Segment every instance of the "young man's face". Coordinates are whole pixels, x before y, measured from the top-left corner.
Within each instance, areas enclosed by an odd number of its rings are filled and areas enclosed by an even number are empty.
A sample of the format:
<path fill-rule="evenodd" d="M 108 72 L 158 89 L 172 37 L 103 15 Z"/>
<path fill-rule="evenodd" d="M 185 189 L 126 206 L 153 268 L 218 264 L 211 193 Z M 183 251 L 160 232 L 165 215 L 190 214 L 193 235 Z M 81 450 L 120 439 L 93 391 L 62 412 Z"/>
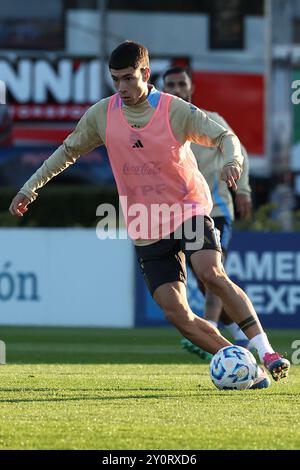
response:
<path fill-rule="evenodd" d="M 173 73 L 166 76 L 164 80 L 164 92 L 172 94 L 188 102 L 192 102 L 191 101 L 193 90 L 193 86 L 191 80 L 188 75 L 184 72 L 180 72 L 176 73 Z"/>
<path fill-rule="evenodd" d="M 118 70 L 114 69 L 110 69 L 111 76 L 115 87 L 119 94 L 124 104 L 130 106 L 138 104 L 146 99 L 148 92 L 148 88 L 147 83 L 149 79 L 150 75 L 150 69 L 147 67 L 139 69 L 135 69 L 132 67 L 128 67 L 123 69 Z"/>

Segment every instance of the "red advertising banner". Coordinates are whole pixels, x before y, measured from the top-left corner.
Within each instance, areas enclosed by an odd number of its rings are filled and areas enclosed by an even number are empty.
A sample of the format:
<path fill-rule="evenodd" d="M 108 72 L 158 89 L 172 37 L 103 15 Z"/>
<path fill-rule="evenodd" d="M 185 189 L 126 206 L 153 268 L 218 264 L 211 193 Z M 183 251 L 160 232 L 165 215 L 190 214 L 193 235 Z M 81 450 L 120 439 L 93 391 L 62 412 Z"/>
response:
<path fill-rule="evenodd" d="M 193 97 L 194 104 L 209 111 L 218 112 L 229 124 L 238 136 L 248 152 L 257 156 L 263 156 L 265 151 L 264 134 L 264 76 L 260 75 L 241 73 L 203 72 L 194 72 L 193 79 L 196 90 Z"/>

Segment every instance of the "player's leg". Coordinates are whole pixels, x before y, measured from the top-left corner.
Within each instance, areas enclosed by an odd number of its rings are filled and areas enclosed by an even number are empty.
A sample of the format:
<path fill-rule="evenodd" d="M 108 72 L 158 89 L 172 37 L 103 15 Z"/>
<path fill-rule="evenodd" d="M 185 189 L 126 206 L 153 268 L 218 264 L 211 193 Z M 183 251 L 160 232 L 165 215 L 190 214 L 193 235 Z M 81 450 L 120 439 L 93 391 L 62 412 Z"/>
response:
<path fill-rule="evenodd" d="M 218 324 L 222 309 L 222 303 L 220 299 L 212 293 L 208 291 L 204 285 L 201 281 L 197 276 L 193 269 L 193 267 L 190 261 L 190 259 L 188 256 L 187 262 L 194 275 L 197 280 L 198 287 L 205 299 L 204 308 L 204 318 L 210 323 L 218 329 Z"/>
<path fill-rule="evenodd" d="M 215 326 L 218 327 L 219 322 L 223 306 L 221 299 L 212 292 L 210 290 L 206 289 L 205 301 L 204 316 L 205 319 Z M 216 229 L 219 230 L 221 247 L 222 249 L 222 256 L 223 264 L 225 258 L 231 236 L 232 230 L 232 223 L 230 218 L 230 220 L 224 217 L 214 217 L 213 220 Z"/>
<path fill-rule="evenodd" d="M 220 321 L 223 325 L 225 329 L 229 332 L 233 339 L 235 345 L 241 346 L 247 349 L 250 347 L 249 340 L 236 323 L 231 320 L 231 319 L 226 313 L 223 307 L 222 308 L 220 317 Z"/>
<path fill-rule="evenodd" d="M 220 311 L 222 310 L 222 303 L 220 299 L 216 296 L 205 289 L 203 285 L 198 278 L 198 287 L 200 284 L 202 288 L 201 291 L 205 297 L 204 312 L 204 319 L 208 321 L 210 324 L 216 328 L 218 328 L 218 323 L 220 315 Z M 209 360 L 212 358 L 211 354 L 204 350 L 198 346 L 194 345 L 194 343 L 184 337 L 181 341 L 182 347 L 189 352 L 197 354 L 201 359 L 205 360 Z M 189 263 L 189 264 L 192 269 L 191 263 Z M 196 274 L 194 273 L 196 278 L 197 278 Z"/>
<path fill-rule="evenodd" d="M 205 297 L 204 314 L 204 318 L 217 328 L 220 320 L 222 322 L 226 330 L 230 333 L 234 340 L 235 344 L 237 344 L 247 348 L 249 345 L 249 341 L 245 334 L 241 330 L 236 323 L 232 322 L 231 318 L 225 313 L 221 299 L 208 289 L 206 289 L 202 282 L 198 279 L 195 273 L 194 273 L 198 281 L 198 287 Z M 224 264 L 232 234 L 232 221 L 229 217 L 219 216 L 213 218 L 213 220 L 215 227 L 220 233 L 220 240 L 222 251 L 222 262 Z M 189 257 L 188 262 L 191 269 L 193 270 Z M 191 345 L 190 349 L 192 349 Z"/>
<path fill-rule="evenodd" d="M 154 299 L 160 306 L 164 312 L 166 317 L 182 334 L 196 345 L 204 349 L 213 354 L 221 348 L 232 344 L 219 334 L 218 330 L 192 312 L 188 304 L 186 293 L 186 274 L 185 255 L 181 250 L 180 243 L 176 240 L 170 240 L 164 239 L 151 245 L 135 247 L 140 267 L 145 281 Z"/>
<path fill-rule="evenodd" d="M 259 334 L 264 333 L 256 313 L 250 300 L 243 290 L 231 281 L 228 277 L 223 266 L 220 252 L 213 250 L 207 250 L 203 249 L 196 252 L 191 255 L 191 261 L 197 275 L 210 291 L 211 291 L 220 298 L 225 309 L 230 318 L 238 323 L 245 322 L 244 330 L 250 339 Z"/>
<path fill-rule="evenodd" d="M 275 381 L 287 376 L 290 365 L 289 361 L 283 358 L 273 350 L 259 320 L 252 304 L 245 292 L 230 280 L 226 273 L 222 263 L 222 251 L 220 243 L 219 232 L 215 229 L 214 224 L 211 218 L 206 216 L 202 217 L 197 216 L 186 222 L 192 222 L 193 231 L 190 230 L 190 225 L 186 223 L 182 245 L 187 257 L 190 258 L 194 271 L 205 287 L 221 299 L 224 308 L 226 312 L 238 325 L 250 341 L 250 345 L 256 349 L 261 360 L 271 373 Z M 187 237 L 185 233 L 192 234 L 194 238 Z"/>
<path fill-rule="evenodd" d="M 217 326 L 220 320 L 222 322 L 225 328 L 231 335 L 235 344 L 248 348 L 249 346 L 249 340 L 236 323 L 232 321 L 230 317 L 226 313 L 223 307 L 221 300 L 211 292 L 207 290 L 205 314 L 204 317 L 214 325 Z M 222 262 L 224 266 L 232 234 L 232 220 L 230 216 L 221 216 L 213 217 L 215 227 L 220 233 L 220 239 L 222 250 Z"/>
<path fill-rule="evenodd" d="M 211 360 L 212 356 L 212 354 L 206 351 L 193 343 L 188 339 L 183 337 L 180 341 L 182 348 L 189 352 L 197 355 L 200 359 L 205 360 Z M 197 277 L 194 272 L 194 276 L 197 282 L 199 290 L 200 290 L 204 297 L 205 297 L 205 288 L 203 284 Z M 191 264 L 188 259 L 189 264 L 189 268 L 193 271 L 192 265 Z M 212 325 L 215 326 L 216 328 L 216 325 Z"/>
<path fill-rule="evenodd" d="M 186 293 L 186 285 L 182 282 L 173 282 L 160 285 L 155 291 L 153 296 L 154 300 L 158 303 L 164 312 L 168 320 L 187 338 L 194 344 L 198 345 L 202 348 L 214 354 L 220 349 L 231 344 L 220 334 L 218 330 L 205 320 L 203 320 L 192 312 L 188 304 Z M 258 376 L 251 388 L 256 389 L 268 388 L 270 385 L 270 381 L 263 369 L 259 368 Z"/>
<path fill-rule="evenodd" d="M 217 329 L 222 313 L 224 311 L 222 302 L 220 298 L 204 286 L 204 285 L 194 272 L 195 277 L 197 278 L 199 290 L 200 290 L 205 298 L 204 311 L 204 318 Z M 231 237 L 232 229 L 232 223 L 231 219 L 223 217 L 215 217 L 213 220 L 216 228 L 220 233 L 220 239 L 222 251 L 222 260 L 224 261 L 228 248 Z M 227 316 L 223 315 L 223 320 L 225 320 L 225 328 L 228 329 L 235 341 L 235 343 L 245 347 L 249 347 L 249 340 L 235 323 Z M 209 355 L 204 351 L 196 346 L 188 340 L 184 339 L 180 341 L 184 348 L 190 352 L 198 354 L 201 359 L 210 359 Z M 187 258 L 190 269 L 193 271 L 193 267 L 189 257 Z"/>
<path fill-rule="evenodd" d="M 188 262 L 189 266 L 193 272 L 195 277 L 196 277 L 199 289 L 202 293 L 205 299 L 204 308 L 204 318 L 215 327 L 218 328 L 218 324 L 223 306 L 221 300 L 211 292 L 207 290 L 207 289 L 201 281 L 197 276 L 193 269 L 192 265 L 188 257 Z"/>
<path fill-rule="evenodd" d="M 193 343 L 213 354 L 223 347 L 231 345 L 220 333 L 216 328 L 209 324 L 206 320 L 202 319 L 193 313 L 188 304 L 186 293 L 186 285 L 182 282 L 174 282 L 161 285 L 155 291 L 153 296 L 154 300 L 158 303 L 164 312 L 167 319 L 180 331 L 182 335 L 189 339 Z"/>
<path fill-rule="evenodd" d="M 271 373 L 274 379 L 278 380 L 286 376 L 290 365 L 288 361 L 280 356 L 279 354 L 274 352 L 262 327 L 252 304 L 246 293 L 229 279 L 222 264 L 221 253 L 212 249 L 210 250 L 200 250 L 191 254 L 191 260 L 194 270 L 205 286 L 221 299 L 226 312 L 234 322 L 236 322 L 249 339 L 252 346 L 256 349 L 261 360 Z"/>

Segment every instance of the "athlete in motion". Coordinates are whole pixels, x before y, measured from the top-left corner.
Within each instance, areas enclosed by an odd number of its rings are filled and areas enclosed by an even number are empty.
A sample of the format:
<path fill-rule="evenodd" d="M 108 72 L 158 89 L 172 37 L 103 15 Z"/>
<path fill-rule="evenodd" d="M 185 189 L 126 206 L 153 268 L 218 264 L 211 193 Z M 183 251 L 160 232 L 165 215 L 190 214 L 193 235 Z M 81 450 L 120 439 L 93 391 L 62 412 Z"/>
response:
<path fill-rule="evenodd" d="M 195 273 L 209 291 L 220 297 L 226 311 L 245 333 L 258 353 L 260 358 L 275 380 L 279 380 L 287 375 L 291 363 L 273 350 L 261 325 L 251 301 L 243 291 L 228 278 L 222 264 L 221 248 L 211 217 L 212 202 L 208 185 L 198 169 L 196 160 L 190 149 L 190 142 L 220 147 L 224 157 L 222 177 L 229 187 L 235 188 L 244 162 L 239 141 L 233 133 L 212 120 L 201 110 L 179 98 L 159 91 L 149 84 L 150 74 L 148 50 L 144 46 L 127 40 L 112 51 L 109 61 L 109 70 L 117 92 L 110 97 L 99 101 L 84 114 L 73 133 L 68 136 L 64 142 L 43 164 L 23 186 L 10 205 L 10 211 L 13 215 L 22 216 L 37 196 L 37 190 L 79 158 L 83 154 L 102 144 L 106 145 L 119 194 L 129 235 L 133 239 L 142 272 L 155 301 L 160 305 L 166 316 L 185 337 L 198 346 L 213 354 L 223 347 L 231 345 L 216 328 L 193 313 L 189 306 L 186 295 L 186 276 L 185 257 L 190 258 Z M 142 223 L 135 224 L 137 211 L 143 214 Z M 162 209 L 162 218 L 156 211 L 158 205 Z M 262 383 L 266 377 L 260 377 Z"/>
<path fill-rule="evenodd" d="M 198 167 L 205 178 L 207 182 L 211 192 L 213 203 L 213 208 L 210 215 L 213 219 L 216 227 L 220 232 L 223 257 L 224 262 L 231 237 L 232 229 L 232 224 L 234 220 L 234 209 L 232 195 L 226 183 L 222 180 L 220 176 L 223 164 L 223 155 L 219 148 L 215 147 L 207 147 L 200 145 L 192 144 L 191 147 L 197 161 Z M 209 291 L 204 292 L 203 284 L 198 280 L 199 289 L 205 294 L 204 318 L 217 328 L 219 320 L 223 322 L 225 327 L 233 337 L 235 344 L 247 348 L 249 345 L 249 340 L 236 323 L 233 323 L 224 312 L 221 299 L 213 293 Z M 165 71 L 163 75 L 163 83 L 164 91 L 179 97 L 188 102 L 192 102 L 192 95 L 194 91 L 194 86 L 191 75 L 188 69 L 181 67 L 172 67 Z M 252 203 L 251 198 L 251 189 L 249 183 L 249 169 L 248 156 L 245 148 L 242 145 L 242 151 L 244 158 L 243 166 L 240 178 L 237 182 L 237 188 L 235 192 L 235 202 L 241 218 L 247 217 L 251 212 Z M 199 355 L 201 358 L 206 359 L 210 356 L 200 348 L 192 344 L 189 340 L 183 339 L 182 344 L 184 348 Z M 226 129 L 231 130 L 230 125 L 217 113 L 204 110 L 207 115 Z"/>

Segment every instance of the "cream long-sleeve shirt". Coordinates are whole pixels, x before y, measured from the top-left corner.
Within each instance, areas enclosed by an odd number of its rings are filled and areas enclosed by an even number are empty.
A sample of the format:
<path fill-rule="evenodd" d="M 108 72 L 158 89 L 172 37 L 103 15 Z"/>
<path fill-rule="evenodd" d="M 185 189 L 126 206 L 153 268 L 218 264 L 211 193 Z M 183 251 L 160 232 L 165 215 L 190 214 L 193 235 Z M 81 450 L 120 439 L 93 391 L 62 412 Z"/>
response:
<path fill-rule="evenodd" d="M 65 140 L 61 146 L 53 153 L 31 177 L 19 191 L 32 201 L 38 196 L 36 191 L 43 186 L 52 178 L 74 163 L 82 155 L 101 145 L 106 144 L 106 127 L 109 98 L 105 98 L 90 107 L 80 120 L 75 129 Z M 176 139 L 180 142 L 190 141 L 204 146 L 221 148 L 224 165 L 234 163 L 242 168 L 244 159 L 241 151 L 241 147 L 238 139 L 232 131 L 225 128 L 213 120 L 203 111 L 177 97 L 173 97 L 170 106 L 169 113 L 170 125 Z M 157 101 L 153 97 L 159 93 L 154 87 L 150 85 L 150 91 L 146 100 L 135 106 L 123 106 L 124 117 L 131 126 L 137 128 L 142 128 L 147 125 L 153 115 Z"/>

